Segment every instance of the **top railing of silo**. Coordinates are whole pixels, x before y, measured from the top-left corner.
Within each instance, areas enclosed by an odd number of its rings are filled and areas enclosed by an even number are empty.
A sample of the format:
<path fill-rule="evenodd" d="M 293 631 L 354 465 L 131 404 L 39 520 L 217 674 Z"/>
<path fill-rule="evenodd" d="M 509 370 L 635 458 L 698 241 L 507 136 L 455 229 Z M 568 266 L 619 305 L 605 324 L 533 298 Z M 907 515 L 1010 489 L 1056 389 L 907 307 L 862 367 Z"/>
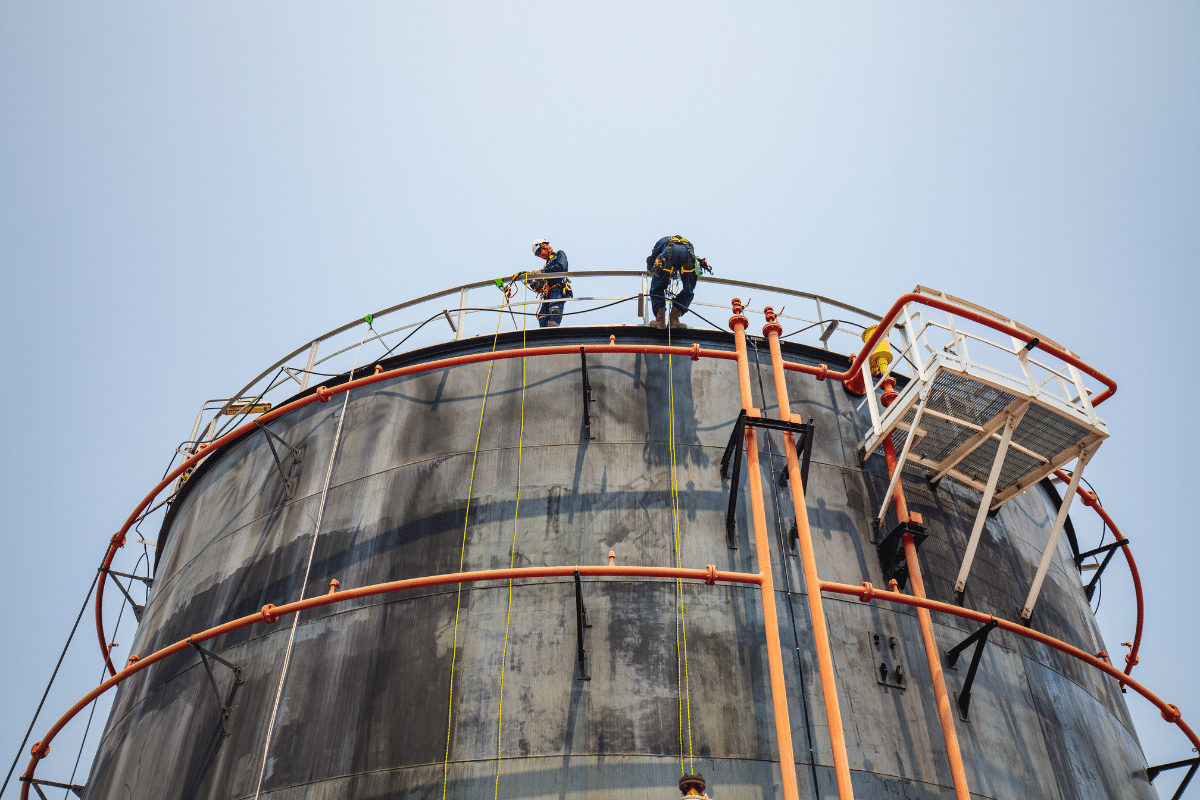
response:
<path fill-rule="evenodd" d="M 333 376 L 415 348 L 502 331 L 537 327 L 536 310 L 543 301 L 532 292 L 522 290 L 508 302 L 491 279 L 450 288 L 400 303 L 352 321 L 308 341 L 270 366 L 235 393 L 203 402 L 189 439 L 180 446 L 181 454 L 193 452 L 200 443 L 212 440 L 265 403 L 276 403 L 308 387 L 311 379 Z M 831 298 L 797 290 L 732 279 L 701 276 L 700 284 L 747 291 L 755 306 L 746 312 L 760 314 L 766 305 L 774 305 L 786 327 L 795 326 L 782 337 L 838 352 L 854 353 L 862 346 L 861 331 L 881 320 L 878 315 Z M 565 299 L 564 327 L 575 325 L 647 325 L 650 319 L 649 274 L 643 271 L 573 271 L 562 276 L 572 280 L 575 297 Z M 730 309 L 729 303 L 709 302 L 712 293 L 700 288 L 687 317 L 690 327 L 728 332 L 720 315 Z"/>

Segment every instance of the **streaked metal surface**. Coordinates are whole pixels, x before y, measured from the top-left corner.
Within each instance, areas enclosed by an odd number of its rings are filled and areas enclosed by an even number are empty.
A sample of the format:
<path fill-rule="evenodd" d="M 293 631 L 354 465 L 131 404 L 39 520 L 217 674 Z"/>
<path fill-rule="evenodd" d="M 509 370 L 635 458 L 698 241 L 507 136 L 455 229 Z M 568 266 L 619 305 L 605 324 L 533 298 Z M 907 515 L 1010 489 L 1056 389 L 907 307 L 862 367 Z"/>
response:
<path fill-rule="evenodd" d="M 290 502 L 262 433 L 246 438 L 196 472 L 162 534 L 156 583 L 132 651 L 145 653 L 221 621 L 328 589 L 331 578 L 348 587 L 447 571 L 506 565 L 516 526 L 517 565 L 604 563 L 610 549 L 622 564 L 672 564 L 666 361 L 662 356 L 589 356 L 594 441 L 582 440 L 579 357 L 528 359 L 521 500 L 515 494 L 522 363 L 502 360 L 493 366 L 464 546 L 464 512 L 487 363 L 383 382 L 351 395 L 308 587 L 301 586 L 341 403 L 315 404 L 272 423 L 272 430 L 305 453 Z M 509 798 L 670 798 L 680 770 L 673 583 L 585 579 L 591 681 L 576 680 L 574 583 L 522 580 L 514 587 L 498 795 Z M 326 607 L 303 615 L 264 778 L 264 798 L 441 798 L 457 590 L 442 586 Z M 991 636 L 975 687 L 970 722 L 957 722 L 971 787 L 979 798 L 1154 798 L 1123 699 L 1112 681 L 1043 646 L 999 631 Z M 287 626 L 258 625 L 212 641 L 212 649 L 244 668 L 244 685 L 216 672 L 233 712 L 230 737 L 221 738 L 216 700 L 195 652 L 181 653 L 136 675 L 119 689 L 89 783 L 88 798 L 243 798 L 253 795 L 287 635 Z M 855 784 L 859 797 L 952 798 L 953 794 L 915 616 L 909 609 L 826 599 Z M 687 585 L 684 590 L 695 767 L 707 775 L 714 798 L 780 797 L 759 593 L 742 587 Z M 828 580 L 882 584 L 872 517 L 888 482 L 880 458 L 857 465 L 854 449 L 870 424 L 839 386 L 789 373 L 793 411 L 817 427 L 807 498 L 820 573 Z M 674 360 L 683 565 L 754 570 L 745 499 L 738 504 L 737 551 L 725 545 L 724 518 L 729 489 L 718 464 L 739 409 L 734 363 Z M 507 616 L 507 587 L 493 584 L 462 588 L 446 797 L 489 797 L 495 790 L 500 667 Z M 760 441 L 776 588 L 801 797 L 836 797 L 800 566 L 785 544 L 794 513 L 775 482 L 784 466 L 781 436 L 763 431 Z M 1007 504 L 986 525 L 965 605 L 1013 619 L 1054 519 L 1053 503 L 1037 487 Z M 932 534 L 920 551 L 930 598 L 953 602 L 953 584 L 979 496 L 950 480 L 934 491 L 914 474 L 903 481 L 911 507 L 924 515 Z M 1065 542 L 1057 550 L 1033 626 L 1092 652 L 1103 648 Z M 530 332 L 531 345 L 588 336 L 659 343 L 666 332 L 618 328 Z M 904 690 L 879 685 L 873 636 L 894 637 L 909 683 Z M 935 615 L 937 640 L 946 650 L 974 629 L 971 622 Z M 751 355 L 755 402 L 775 416 L 769 357 L 761 346 L 763 398 Z M 732 347 L 730 336 L 672 332 L 675 342 Z M 491 348 L 491 336 L 458 342 L 459 352 Z M 784 346 L 788 358 L 829 360 L 829 355 Z"/>

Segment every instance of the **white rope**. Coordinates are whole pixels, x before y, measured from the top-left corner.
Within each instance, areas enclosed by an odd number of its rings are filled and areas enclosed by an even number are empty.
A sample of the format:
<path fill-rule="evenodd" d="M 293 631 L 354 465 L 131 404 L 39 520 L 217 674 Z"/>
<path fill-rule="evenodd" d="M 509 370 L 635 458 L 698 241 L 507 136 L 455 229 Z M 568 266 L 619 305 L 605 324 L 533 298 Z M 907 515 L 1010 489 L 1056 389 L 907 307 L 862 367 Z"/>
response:
<path fill-rule="evenodd" d="M 288 673 L 299 620 L 300 612 L 293 614 L 293 620 L 286 649 L 280 678 L 264 742 L 263 758 L 254 795 L 255 800 L 259 799 L 269 754 L 269 748 L 275 727 L 283 690 Z M 315 554 L 316 541 L 319 535 L 333 468 L 348 407 L 350 391 L 346 390 L 345 396 L 335 435 L 321 495 L 321 499 L 301 589 L 301 595 L 299 599 L 303 600 Z M 352 381 L 363 344 L 368 339 L 365 335 L 359 346 L 348 380 Z"/>

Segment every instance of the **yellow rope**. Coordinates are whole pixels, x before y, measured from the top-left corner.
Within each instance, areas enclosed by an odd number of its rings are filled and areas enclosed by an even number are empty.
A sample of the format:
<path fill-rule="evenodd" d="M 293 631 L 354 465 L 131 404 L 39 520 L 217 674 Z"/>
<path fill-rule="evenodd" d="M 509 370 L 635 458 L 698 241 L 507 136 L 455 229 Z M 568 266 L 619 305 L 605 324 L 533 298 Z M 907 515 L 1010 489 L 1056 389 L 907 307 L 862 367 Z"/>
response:
<path fill-rule="evenodd" d="M 503 715 L 503 702 L 507 657 L 511 620 L 513 579 L 509 578 L 508 583 L 508 606 L 504 644 L 502 652 L 497 739 L 497 765 L 494 795 L 494 800 L 498 800 L 498 793 L 502 755 L 501 750 L 501 739 Z M 522 357 L 522 384 L 519 439 L 518 448 L 518 468 L 516 502 L 509 569 L 514 568 L 522 478 L 524 417 L 526 382 L 526 359 Z M 522 347 L 525 348 L 527 316 L 522 316 Z M 524 295 L 524 304 L 527 304 L 528 288 Z"/>
<path fill-rule="evenodd" d="M 682 579 L 676 579 L 676 601 L 677 695 L 679 699 L 680 756 L 681 774 L 687 774 L 683 767 L 683 734 L 685 702 L 686 706 L 689 768 L 694 773 L 694 760 L 692 726 L 690 710 L 690 683 L 687 658 L 686 619 L 683 604 Z M 672 495 L 673 532 L 676 568 L 682 568 L 680 526 L 680 509 L 678 489 L 673 383 L 673 356 L 668 354 L 669 433 L 670 467 Z M 668 346 L 671 347 L 671 329 L 668 323 Z"/>
<path fill-rule="evenodd" d="M 453 633 L 452 660 L 450 676 L 448 711 L 447 735 L 443 773 L 443 782 L 442 799 L 445 800 L 448 780 L 448 763 L 450 751 L 453 713 L 453 689 L 457 650 L 457 632 L 461 607 L 462 582 L 457 585 L 456 609 Z M 458 572 L 462 572 L 465 559 L 465 551 L 474 478 L 485 410 L 494 360 L 489 362 L 471 469 Z M 492 352 L 496 351 L 502 315 L 498 315 L 497 328 L 494 336 Z"/>

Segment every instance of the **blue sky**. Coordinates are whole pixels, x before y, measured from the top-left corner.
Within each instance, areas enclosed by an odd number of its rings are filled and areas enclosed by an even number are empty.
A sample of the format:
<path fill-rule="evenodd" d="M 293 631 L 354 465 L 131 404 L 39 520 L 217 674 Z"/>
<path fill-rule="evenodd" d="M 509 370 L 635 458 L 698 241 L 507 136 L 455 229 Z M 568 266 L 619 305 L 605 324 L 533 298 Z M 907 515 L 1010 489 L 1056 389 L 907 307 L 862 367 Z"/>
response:
<path fill-rule="evenodd" d="M 798 4 L 614 3 L 585 8 L 556 3 L 410 5 L 353 3 L 74 4 L 15 0 L 0 7 L 0 322 L 8 384 L 2 398 L 0 488 L 9 574 L 3 583 L 5 660 L 0 759 L 8 766 L 110 535 L 159 476 L 203 399 L 226 394 L 314 335 L 410 297 L 530 267 L 529 241 L 543 235 L 568 251 L 573 269 L 637 269 L 658 236 L 684 233 L 723 275 L 788 286 L 879 311 L 919 283 L 1001 310 L 1063 342 L 1118 380 L 1121 391 L 1101 409 L 1112 435 L 1086 472 L 1130 540 L 1147 586 L 1148 624 L 1139 677 L 1198 722 L 1190 666 L 1200 661 L 1192 585 L 1200 567 L 1193 516 L 1196 283 L 1200 268 L 1200 12 L 1195 3 L 802 3 Z M 87 617 L 34 738 L 100 675 Z M 1133 633 L 1129 583 L 1119 562 L 1108 572 L 1099 616 L 1111 651 Z M 1142 741 L 1152 763 L 1190 756 L 1184 738 L 1130 694 Z M 53 775 L 65 779 L 75 747 L 66 736 L 57 747 Z M 1072 514 L 1085 542 L 1100 535 L 1087 510 Z"/>

